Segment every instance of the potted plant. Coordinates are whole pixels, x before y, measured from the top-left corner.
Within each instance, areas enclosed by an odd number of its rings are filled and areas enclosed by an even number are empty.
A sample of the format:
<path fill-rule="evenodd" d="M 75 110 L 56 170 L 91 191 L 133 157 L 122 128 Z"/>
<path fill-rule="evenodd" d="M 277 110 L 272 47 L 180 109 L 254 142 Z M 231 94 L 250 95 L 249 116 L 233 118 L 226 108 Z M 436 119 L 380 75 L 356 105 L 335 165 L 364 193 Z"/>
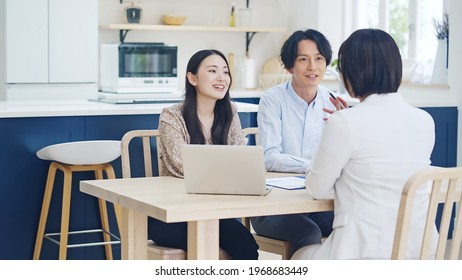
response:
<path fill-rule="evenodd" d="M 435 29 L 435 34 L 438 41 L 438 45 L 433 72 L 432 83 L 437 84 L 447 84 L 448 53 L 449 39 L 449 16 L 445 11 L 441 20 L 433 19 L 433 25 Z"/>

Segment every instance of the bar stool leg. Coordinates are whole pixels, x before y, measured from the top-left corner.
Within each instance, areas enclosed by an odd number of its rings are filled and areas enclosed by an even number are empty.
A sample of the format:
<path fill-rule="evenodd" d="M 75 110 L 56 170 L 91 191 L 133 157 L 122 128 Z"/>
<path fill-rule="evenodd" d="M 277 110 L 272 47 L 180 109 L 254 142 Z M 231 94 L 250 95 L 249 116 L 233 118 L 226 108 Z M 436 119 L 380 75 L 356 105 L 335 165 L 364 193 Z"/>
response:
<path fill-rule="evenodd" d="M 103 237 L 105 242 L 109 242 L 111 241 L 111 237 L 110 236 L 107 232 L 110 232 L 109 222 L 108 217 L 108 213 L 107 208 L 106 201 L 102 199 L 98 199 L 102 228 L 105 232 L 103 232 Z M 105 246 L 106 258 L 108 260 L 113 260 L 112 248 L 111 244 L 106 244 Z M 101 169 L 97 169 L 99 170 L 95 170 L 95 176 L 97 180 L 99 180 L 103 179 L 103 174 Z"/>
<path fill-rule="evenodd" d="M 46 183 L 42 206 L 39 223 L 36 240 L 33 256 L 33 260 L 39 260 L 46 226 L 49 209 L 52 195 L 53 189 L 57 168 L 56 163 L 52 162 L 49 167 L 49 169 Z"/>
<path fill-rule="evenodd" d="M 56 177 L 57 169 L 61 170 L 64 174 L 63 191 L 62 203 L 61 224 L 59 247 L 59 259 L 65 260 L 67 257 L 68 239 L 69 235 L 70 209 L 72 189 L 72 172 L 77 171 L 94 171 L 96 179 L 103 179 L 103 171 L 105 171 L 108 179 L 115 179 L 115 172 L 111 164 L 88 165 L 84 166 L 62 164 L 57 162 L 52 162 L 49 168 L 39 223 L 35 246 L 34 250 L 33 259 L 38 260 L 40 257 L 41 250 L 45 233 L 47 218 L 49 211 L 53 189 Z M 105 246 L 106 257 L 109 261 L 113 259 L 111 240 L 109 222 L 107 211 L 107 205 L 105 200 L 99 199 L 100 216 L 102 225 L 104 241 L 108 243 Z M 121 209 L 119 205 L 114 205 L 119 231 L 121 231 Z"/>
<path fill-rule="evenodd" d="M 69 229 L 70 205 L 71 201 L 72 179 L 72 172 L 67 165 L 62 165 L 62 170 L 64 174 L 63 196 L 62 207 L 61 228 L 60 237 L 59 260 L 66 260 L 67 256 L 68 235 Z"/>

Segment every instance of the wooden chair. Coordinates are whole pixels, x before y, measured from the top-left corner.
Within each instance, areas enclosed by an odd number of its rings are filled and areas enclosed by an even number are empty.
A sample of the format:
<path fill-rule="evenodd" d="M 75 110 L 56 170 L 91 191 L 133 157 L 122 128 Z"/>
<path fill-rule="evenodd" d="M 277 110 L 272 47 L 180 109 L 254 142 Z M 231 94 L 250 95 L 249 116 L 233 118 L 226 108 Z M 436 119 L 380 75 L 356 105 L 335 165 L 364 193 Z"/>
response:
<path fill-rule="evenodd" d="M 291 258 L 290 249 L 290 245 L 287 241 L 266 237 L 259 235 L 253 231 L 251 226 L 250 219 L 247 217 L 242 218 L 244 224 L 252 233 L 260 248 L 260 250 L 272 253 L 281 255 L 283 260 L 287 260 Z M 258 136 L 259 132 L 258 127 L 250 127 L 248 128 L 244 128 L 243 130 L 245 137 L 250 137 L 250 135 L 254 135 L 255 145 L 260 145 Z"/>
<path fill-rule="evenodd" d="M 122 138 L 121 143 L 122 178 L 131 178 L 130 151 L 130 144 L 135 139 L 141 139 L 142 150 L 143 152 L 144 174 L 145 177 L 153 177 L 153 164 L 151 140 L 156 138 L 159 134 L 158 130 L 135 130 L 127 132 Z M 148 259 L 153 260 L 185 260 L 187 256 L 185 251 L 181 249 L 171 248 L 159 246 L 149 240 L 147 245 L 148 255 Z M 157 157 L 159 166 L 158 167 L 159 174 L 161 174 L 161 168 L 159 158 L 161 154 L 157 153 Z M 156 147 L 157 151 L 160 151 L 159 146 L 159 141 L 156 141 Z"/>
<path fill-rule="evenodd" d="M 418 172 L 409 178 L 404 187 L 401 198 L 391 259 L 404 259 L 406 256 L 406 247 L 412 214 L 413 203 L 416 191 L 421 187 L 430 186 L 429 181 L 431 184 L 430 199 L 429 206 L 420 254 L 420 259 L 428 259 L 432 237 L 432 230 L 434 226 L 438 205 L 444 203 L 435 259 L 444 259 L 445 255 L 450 259 L 458 259 L 461 245 L 462 229 L 462 217 L 461 199 L 462 185 L 457 183 L 462 177 L 462 167 L 453 167 L 449 168 L 431 168 Z M 449 227 L 451 221 L 454 204 L 458 204 L 457 205 L 453 234 L 449 254 L 445 254 L 447 243 Z"/>
<path fill-rule="evenodd" d="M 131 178 L 130 157 L 130 153 L 129 148 L 131 141 L 137 138 L 141 139 L 143 155 L 144 169 L 144 177 L 153 177 L 153 165 L 152 150 L 153 146 L 151 145 L 152 139 L 156 140 L 156 149 L 158 169 L 159 176 L 162 172 L 162 167 L 160 163 L 160 142 L 155 139 L 159 136 L 158 130 L 134 130 L 126 133 L 121 140 L 121 150 L 122 172 L 123 178 Z M 181 249 L 160 246 L 149 240 L 147 245 L 148 255 L 148 259 L 153 260 L 183 260 L 187 259 L 187 252 Z M 226 252 L 220 249 L 219 256 L 220 259 L 231 259 Z"/>

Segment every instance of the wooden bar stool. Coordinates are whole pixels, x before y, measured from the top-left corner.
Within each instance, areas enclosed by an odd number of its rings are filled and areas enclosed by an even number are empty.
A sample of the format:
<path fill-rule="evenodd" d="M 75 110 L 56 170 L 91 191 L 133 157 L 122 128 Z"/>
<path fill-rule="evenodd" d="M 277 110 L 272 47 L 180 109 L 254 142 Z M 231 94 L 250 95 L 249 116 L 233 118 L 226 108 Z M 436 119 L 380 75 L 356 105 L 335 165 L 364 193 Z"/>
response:
<path fill-rule="evenodd" d="M 110 162 L 118 158 L 121 154 L 120 141 L 111 141 L 99 140 L 97 141 L 85 141 L 71 142 L 47 146 L 38 151 L 37 155 L 40 159 L 52 161 L 49 168 L 37 234 L 34 252 L 33 259 L 38 260 L 40 256 L 43 240 L 45 238 L 59 245 L 59 259 L 66 259 L 67 255 L 67 249 L 71 248 L 104 245 L 107 259 L 113 259 L 112 252 L 112 244 L 120 244 L 120 238 L 111 233 L 107 213 L 106 200 L 99 199 L 100 216 L 102 225 L 102 229 L 97 229 L 74 231 L 69 232 L 69 224 L 71 197 L 72 177 L 72 172 L 90 171 L 94 171 L 96 179 L 103 179 L 103 171 L 109 180 L 115 178 L 115 174 L 112 166 Z M 57 170 L 61 170 L 64 174 L 61 221 L 61 228 L 59 233 L 45 233 L 47 219 L 56 175 Z M 75 234 L 95 233 L 100 231 L 103 235 L 104 242 L 100 242 L 73 244 L 68 244 L 68 235 Z M 121 210 L 119 206 L 114 205 L 116 217 L 120 233 Z M 59 240 L 55 239 L 56 236 L 60 237 Z"/>

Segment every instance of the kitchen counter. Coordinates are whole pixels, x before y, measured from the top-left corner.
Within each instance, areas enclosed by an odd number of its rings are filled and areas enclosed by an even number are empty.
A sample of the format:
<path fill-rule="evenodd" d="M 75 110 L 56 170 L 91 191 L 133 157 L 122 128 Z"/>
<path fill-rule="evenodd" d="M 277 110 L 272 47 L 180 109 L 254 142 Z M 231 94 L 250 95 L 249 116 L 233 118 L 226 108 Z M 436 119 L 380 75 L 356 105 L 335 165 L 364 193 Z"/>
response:
<path fill-rule="evenodd" d="M 35 117 L 58 117 L 81 116 L 98 116 L 121 115 L 133 115 L 156 114 L 160 114 L 163 108 L 173 105 L 175 101 L 169 102 L 156 103 L 124 104 L 110 104 L 101 102 L 81 100 L 67 100 L 63 101 L 0 101 L 0 118 L 12 118 Z M 236 102 L 237 107 L 239 112 L 253 113 L 258 111 L 258 106 L 254 104 Z"/>
<path fill-rule="evenodd" d="M 174 104 L 174 101 L 158 101 L 162 103 L 114 104 L 83 100 L 71 100 L 53 101 L 45 100 L 43 101 L 0 101 L 0 118 L 44 117 L 63 116 L 94 116 L 127 115 L 160 114 L 163 108 Z M 448 86 L 438 85 L 421 85 L 405 84 L 399 88 L 399 93 L 412 105 L 423 108 L 428 107 L 457 107 L 458 103 L 458 98 L 456 94 L 450 92 Z M 239 101 L 246 101 L 244 102 L 236 102 L 239 112 L 257 112 L 259 107 L 254 104 L 244 103 L 249 100 L 250 103 L 258 103 L 258 99 L 263 95 L 264 90 L 231 90 L 231 97 Z M 338 94 L 347 101 L 350 106 L 353 106 L 359 102 L 357 99 L 353 99 L 347 94 Z M 323 84 L 334 91 L 336 91 L 337 81 L 325 80 Z"/>
<path fill-rule="evenodd" d="M 404 84 L 399 88 L 399 92 L 409 104 L 418 107 L 457 107 L 458 103 L 458 96 L 455 94 L 450 92 L 449 87 L 445 85 L 428 85 Z M 263 90 L 231 90 L 231 97 L 240 99 L 247 98 L 260 98 L 264 92 Z M 335 80 L 324 80 L 322 84 L 336 92 L 338 85 Z M 350 106 L 356 105 L 359 101 L 350 97 L 347 93 L 339 95 L 346 100 Z"/>

